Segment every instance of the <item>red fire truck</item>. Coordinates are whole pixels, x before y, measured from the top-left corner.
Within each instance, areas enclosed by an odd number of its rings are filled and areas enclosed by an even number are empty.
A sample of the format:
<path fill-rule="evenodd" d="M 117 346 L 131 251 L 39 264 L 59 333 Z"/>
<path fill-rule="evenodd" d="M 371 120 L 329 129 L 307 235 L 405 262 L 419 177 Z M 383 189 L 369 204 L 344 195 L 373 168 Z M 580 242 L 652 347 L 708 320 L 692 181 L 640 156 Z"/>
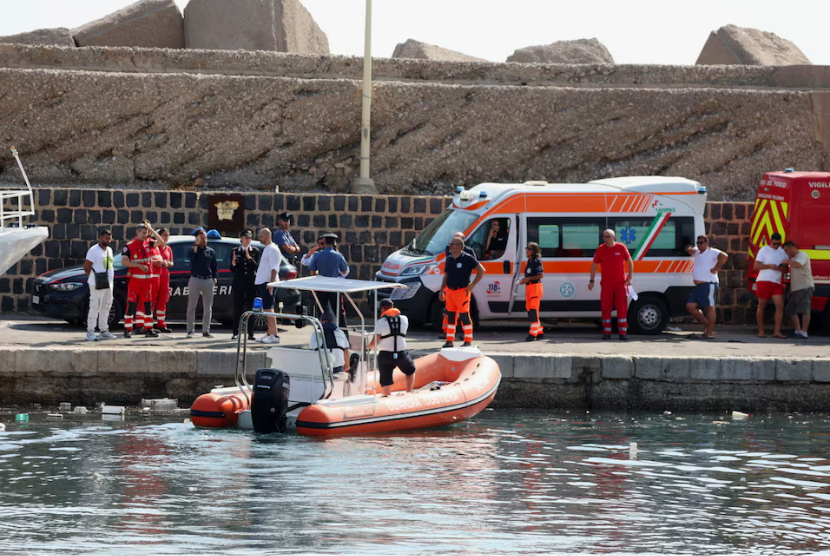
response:
<path fill-rule="evenodd" d="M 798 172 L 788 169 L 781 172 L 771 172 L 763 175 L 757 189 L 753 211 L 748 254 L 748 288 L 754 292 L 757 272 L 753 270 L 755 255 L 762 247 L 768 244 L 773 233 L 780 233 L 784 241 L 790 240 L 810 257 L 812 270 L 816 288 L 811 309 L 823 316 L 825 330 L 830 331 L 830 254 L 830 172 Z"/>

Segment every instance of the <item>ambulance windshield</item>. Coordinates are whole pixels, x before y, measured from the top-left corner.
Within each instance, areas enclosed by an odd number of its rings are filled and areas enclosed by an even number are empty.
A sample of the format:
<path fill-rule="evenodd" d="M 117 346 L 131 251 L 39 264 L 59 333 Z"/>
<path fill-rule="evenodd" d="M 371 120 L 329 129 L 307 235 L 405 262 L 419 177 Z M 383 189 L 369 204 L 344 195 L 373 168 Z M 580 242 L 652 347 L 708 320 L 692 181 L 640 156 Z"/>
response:
<path fill-rule="evenodd" d="M 405 250 L 417 255 L 437 255 L 443 253 L 456 232 L 466 232 L 471 225 L 478 219 L 478 215 L 460 210 L 448 210 L 434 220 L 409 244 Z"/>

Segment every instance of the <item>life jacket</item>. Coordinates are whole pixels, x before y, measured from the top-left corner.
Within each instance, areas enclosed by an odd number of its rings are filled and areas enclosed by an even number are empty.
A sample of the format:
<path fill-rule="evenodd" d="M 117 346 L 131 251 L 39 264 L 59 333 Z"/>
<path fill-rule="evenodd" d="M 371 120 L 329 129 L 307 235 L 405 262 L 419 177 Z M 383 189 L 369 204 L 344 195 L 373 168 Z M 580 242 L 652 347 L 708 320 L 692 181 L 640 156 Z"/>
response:
<path fill-rule="evenodd" d="M 335 332 L 338 328 L 336 324 L 327 322 L 322 324 L 325 342 L 327 348 L 330 352 L 335 349 L 340 349 L 342 352 L 349 348 L 349 346 L 341 346 L 338 344 Z"/>
<path fill-rule="evenodd" d="M 384 339 L 392 337 L 393 339 L 393 351 L 398 353 L 397 337 L 406 337 L 406 334 L 401 332 L 401 328 L 400 309 L 394 308 L 389 309 L 383 313 L 383 318 L 386 318 L 390 328 L 390 333 L 379 338 Z"/>

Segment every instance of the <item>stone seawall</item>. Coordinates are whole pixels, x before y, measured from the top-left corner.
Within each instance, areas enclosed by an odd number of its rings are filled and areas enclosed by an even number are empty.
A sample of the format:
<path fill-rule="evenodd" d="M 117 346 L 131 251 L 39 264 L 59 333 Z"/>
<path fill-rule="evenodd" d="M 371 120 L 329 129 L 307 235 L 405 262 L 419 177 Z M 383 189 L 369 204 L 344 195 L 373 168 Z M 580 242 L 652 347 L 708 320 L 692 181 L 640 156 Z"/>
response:
<path fill-rule="evenodd" d="M 492 406 L 507 408 L 604 409 L 610 410 L 787 412 L 802 411 L 825 411 L 830 401 L 830 359 L 744 358 L 616 356 L 526 355 L 511 353 L 492 353 L 504 377 Z M 0 351 L 0 405 L 43 404 L 46 408 L 62 402 L 91 406 L 97 403 L 136 405 L 143 398 L 177 398 L 185 408 L 199 395 L 218 385 L 233 385 L 236 350 L 156 350 L 2 347 Z M 249 353 L 249 369 L 267 367 L 265 351 Z"/>
<path fill-rule="evenodd" d="M 536 180 L 575 182 L 622 175 L 679 175 L 705 183 L 713 200 L 749 200 L 762 172 L 788 167 L 826 171 L 830 149 L 830 93 L 826 68 L 792 70 L 652 67 L 648 66 L 538 66 L 386 61 L 379 64 L 372 114 L 372 175 L 382 192 L 429 195 L 455 184 Z M 0 46 L 0 140 L 17 145 L 35 183 L 82 185 L 120 184 L 168 187 L 272 189 L 275 183 L 290 191 L 345 192 L 358 166 L 361 88 L 358 59 L 202 52 L 192 54 L 134 49 L 64 49 Z M 20 182 L 19 174 L 7 152 L 0 150 L 0 181 Z"/>
<path fill-rule="evenodd" d="M 114 248 L 119 249 L 130 236 L 133 225 L 146 219 L 157 225 L 169 228 L 173 234 L 188 233 L 195 227 L 208 225 L 209 194 L 175 191 L 124 191 L 108 189 L 63 189 L 41 188 L 36 191 L 37 217 L 33 222 L 50 228 L 50 237 L 0 278 L 0 312 L 28 312 L 32 283 L 36 276 L 46 271 L 83 263 L 87 249 L 96 241 L 98 229 L 106 225 L 114 231 Z M 372 279 L 387 256 L 407 243 L 449 205 L 449 197 L 378 196 L 248 193 L 245 197 L 245 222 L 250 228 L 274 227 L 277 213 L 288 210 L 295 214 L 294 236 L 306 248 L 312 245 L 321 232 L 336 231 L 341 234 L 341 250 L 352 268 L 352 278 Z M 714 246 L 729 253 L 731 257 L 721 273 L 720 322 L 727 324 L 743 324 L 751 321 L 745 275 L 750 223 L 751 203 L 714 203 L 707 204 L 706 229 L 712 236 Z"/>

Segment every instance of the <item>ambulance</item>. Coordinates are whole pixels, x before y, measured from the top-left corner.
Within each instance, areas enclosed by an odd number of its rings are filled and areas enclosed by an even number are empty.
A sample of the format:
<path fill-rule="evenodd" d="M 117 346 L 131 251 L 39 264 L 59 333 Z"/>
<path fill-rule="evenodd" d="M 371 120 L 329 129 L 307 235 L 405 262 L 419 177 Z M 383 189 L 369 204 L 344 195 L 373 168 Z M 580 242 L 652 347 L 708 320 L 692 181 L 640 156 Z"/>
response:
<path fill-rule="evenodd" d="M 747 272 L 749 290 L 754 292 L 758 272 L 753 269 L 755 256 L 762 247 L 768 244 L 773 233 L 781 234 L 783 241 L 793 240 L 799 250 L 810 256 L 814 282 L 816 287 L 812 303 L 812 312 L 822 314 L 825 328 L 830 332 L 830 246 L 830 172 L 798 172 L 788 169 L 783 171 L 767 173 L 762 176 L 757 189 L 753 210 L 749 244 Z"/>
<path fill-rule="evenodd" d="M 441 327 L 443 306 L 438 299 L 447 247 L 454 233 L 462 231 L 487 273 L 473 291 L 471 312 L 475 321 L 526 318 L 524 286 L 517 285 L 526 267 L 525 246 L 529 241 L 540 244 L 544 267 L 544 294 L 539 315 L 544 319 L 600 319 L 600 289 L 588 290 L 592 260 L 605 229 L 615 229 L 617 240 L 627 246 L 634 260 L 634 287 L 639 299 L 630 301 L 628 319 L 631 334 L 659 334 L 672 316 L 686 315 L 685 303 L 692 288 L 692 260 L 685 251 L 704 230 L 705 187 L 696 182 L 676 177 L 625 177 L 593 181 L 585 184 L 550 184 L 542 181 L 519 184 L 484 183 L 467 190 L 458 187 L 450 207 L 427 226 L 407 246 L 389 256 L 376 274 L 376 280 L 406 284 L 408 288 L 395 290 L 390 294 L 398 307 L 413 320 Z"/>

